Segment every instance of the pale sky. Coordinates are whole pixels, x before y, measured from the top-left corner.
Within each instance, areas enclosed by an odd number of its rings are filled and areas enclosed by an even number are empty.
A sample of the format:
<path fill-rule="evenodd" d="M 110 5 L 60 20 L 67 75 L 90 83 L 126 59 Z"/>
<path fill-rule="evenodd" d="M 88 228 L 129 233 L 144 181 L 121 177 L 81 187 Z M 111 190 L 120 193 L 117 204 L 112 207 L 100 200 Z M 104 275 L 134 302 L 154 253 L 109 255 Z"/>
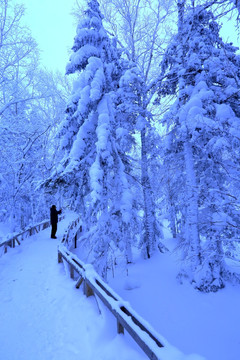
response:
<path fill-rule="evenodd" d="M 15 0 L 16 3 L 21 3 L 25 5 L 26 9 L 24 20 L 25 24 L 30 28 L 33 37 L 37 42 L 41 51 L 41 57 L 43 66 L 44 66 L 51 70 L 59 70 L 65 73 L 65 68 L 69 58 L 68 51 L 73 45 L 74 38 L 76 31 L 75 19 L 71 13 L 75 0 Z"/>
<path fill-rule="evenodd" d="M 71 12 L 76 0 L 12 0 L 16 3 L 22 3 L 26 6 L 25 23 L 30 29 L 34 38 L 37 42 L 41 51 L 42 65 L 51 70 L 59 70 L 65 74 L 65 68 L 69 58 L 69 51 L 73 45 L 74 38 L 76 31 L 76 26 L 74 17 Z M 236 31 L 232 25 L 229 23 L 224 26 L 224 30 L 221 33 L 225 41 L 232 41 L 236 46 L 240 46 L 240 42 L 237 38 Z M 83 0 L 78 0 L 79 3 L 86 2 Z"/>

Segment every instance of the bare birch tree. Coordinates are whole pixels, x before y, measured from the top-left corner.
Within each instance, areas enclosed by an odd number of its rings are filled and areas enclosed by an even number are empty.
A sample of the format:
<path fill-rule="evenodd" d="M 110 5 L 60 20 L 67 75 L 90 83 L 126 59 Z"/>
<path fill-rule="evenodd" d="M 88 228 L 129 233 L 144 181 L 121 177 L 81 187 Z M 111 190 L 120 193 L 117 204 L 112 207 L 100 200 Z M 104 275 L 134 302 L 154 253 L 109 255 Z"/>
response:
<path fill-rule="evenodd" d="M 57 81 L 47 72 L 39 69 L 39 54 L 38 47 L 28 28 L 23 25 L 24 9 L 23 5 L 15 5 L 9 0 L 0 0 L 0 150 L 1 154 L 0 175 L 0 220 L 11 219 L 12 230 L 26 226 L 30 221 L 35 219 L 35 214 L 37 210 L 40 217 L 45 212 L 41 210 L 39 195 L 35 190 L 36 182 L 40 180 L 52 165 L 51 156 L 53 154 L 51 142 L 54 132 L 54 128 L 64 112 L 65 100 L 62 96 L 64 92 L 57 88 Z"/>

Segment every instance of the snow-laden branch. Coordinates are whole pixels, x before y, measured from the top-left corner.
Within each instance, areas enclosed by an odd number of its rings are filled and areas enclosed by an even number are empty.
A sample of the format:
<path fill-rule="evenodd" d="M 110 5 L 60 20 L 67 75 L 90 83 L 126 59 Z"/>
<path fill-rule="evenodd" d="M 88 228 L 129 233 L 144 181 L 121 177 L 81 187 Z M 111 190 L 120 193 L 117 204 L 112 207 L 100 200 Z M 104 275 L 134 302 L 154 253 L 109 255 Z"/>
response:
<path fill-rule="evenodd" d="M 3 115 L 4 112 L 11 106 L 15 104 L 22 103 L 35 100 L 44 99 L 48 97 L 52 97 L 49 95 L 47 96 L 35 96 L 37 97 L 32 96 L 27 98 L 21 99 L 13 100 L 3 106 L 0 110 L 0 116 Z"/>

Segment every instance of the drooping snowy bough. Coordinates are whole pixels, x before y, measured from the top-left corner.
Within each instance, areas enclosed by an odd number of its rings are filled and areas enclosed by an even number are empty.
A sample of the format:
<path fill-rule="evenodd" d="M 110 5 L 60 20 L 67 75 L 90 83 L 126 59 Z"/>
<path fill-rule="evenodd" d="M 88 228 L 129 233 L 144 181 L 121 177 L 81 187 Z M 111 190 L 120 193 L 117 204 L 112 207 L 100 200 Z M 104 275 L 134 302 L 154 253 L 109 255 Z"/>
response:
<path fill-rule="evenodd" d="M 131 262 L 131 246 L 133 235 L 132 227 L 134 223 L 132 201 L 132 194 L 126 172 L 122 151 L 118 137 L 126 133 L 117 121 L 116 100 L 116 93 L 119 87 L 119 80 L 125 70 L 125 62 L 120 59 L 120 53 L 117 49 L 115 41 L 109 38 L 102 24 L 102 16 L 99 10 L 99 3 L 95 0 L 91 0 L 83 18 L 80 19 L 74 41 L 73 51 L 66 69 L 68 74 L 77 74 L 72 93 L 68 102 L 66 119 L 62 122 L 59 132 L 61 139 L 61 149 L 63 156 L 61 163 L 52 178 L 52 183 L 63 183 L 67 195 L 71 200 L 75 209 L 81 214 L 89 247 L 92 251 L 94 261 L 99 271 L 105 276 L 109 264 L 109 260 L 115 251 L 120 252 L 124 255 L 126 262 Z"/>

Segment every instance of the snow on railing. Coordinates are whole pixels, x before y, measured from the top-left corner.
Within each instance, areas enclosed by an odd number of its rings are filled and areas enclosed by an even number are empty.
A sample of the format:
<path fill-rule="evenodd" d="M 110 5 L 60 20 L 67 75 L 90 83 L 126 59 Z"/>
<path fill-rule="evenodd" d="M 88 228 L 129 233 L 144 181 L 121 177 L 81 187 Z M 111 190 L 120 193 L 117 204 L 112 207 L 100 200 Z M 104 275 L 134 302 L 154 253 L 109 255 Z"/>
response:
<path fill-rule="evenodd" d="M 73 247 L 74 246 L 74 248 L 77 248 L 77 240 L 79 236 L 82 231 L 82 226 L 81 217 L 78 217 L 78 218 L 74 220 L 69 224 L 67 229 L 64 234 L 63 238 L 61 242 L 63 244 L 69 249 Z M 74 244 L 73 243 L 74 241 Z"/>
<path fill-rule="evenodd" d="M 0 243 L 0 247 L 4 247 L 4 253 L 8 253 L 7 252 L 8 247 L 15 248 L 16 244 L 20 245 L 22 241 L 28 237 L 33 235 L 44 229 L 48 228 L 51 225 L 49 220 L 45 220 L 41 222 L 32 226 L 28 226 L 23 232 L 19 233 L 13 233 L 7 236 L 6 239 L 1 242 Z M 64 217 L 64 215 L 59 217 L 59 221 L 61 221 Z"/>
<path fill-rule="evenodd" d="M 88 297 L 92 295 L 97 296 L 110 311 L 113 314 L 117 321 L 117 333 L 124 333 L 124 328 L 128 332 L 145 353 L 150 360 L 162 360 L 166 359 L 177 360 L 184 360 L 185 356 L 177 349 L 173 347 L 151 327 L 151 325 L 142 318 L 118 295 L 106 284 L 96 272 L 92 265 L 86 264 L 83 262 L 74 254 L 69 250 L 72 246 L 77 247 L 77 241 L 83 226 L 79 224 L 80 220 L 78 219 L 71 224 L 65 234 L 62 241 L 58 247 L 58 263 L 63 263 L 64 259 L 69 265 L 69 270 L 70 276 L 73 280 L 77 280 L 75 286 L 78 290 L 83 282 L 83 292 Z M 188 360 L 197 358 L 190 356 Z M 78 276 L 74 277 L 77 272 Z"/>
<path fill-rule="evenodd" d="M 83 288 L 84 294 L 88 297 L 92 295 L 97 295 L 114 316 L 117 320 L 117 333 L 124 333 L 125 328 L 135 341 L 143 350 L 149 358 L 149 359 L 156 360 L 160 359 L 158 352 L 163 347 L 164 341 L 151 327 L 151 326 L 132 310 L 130 306 L 125 302 L 105 283 L 103 281 L 95 271 L 91 265 L 84 264 L 81 260 L 78 259 L 76 255 L 72 254 L 63 244 L 60 244 L 58 250 L 58 261 L 59 263 L 63 262 L 63 258 L 70 265 L 70 274 L 71 278 L 75 279 L 75 271 L 79 276 L 75 285 L 78 289 L 83 282 Z"/>

